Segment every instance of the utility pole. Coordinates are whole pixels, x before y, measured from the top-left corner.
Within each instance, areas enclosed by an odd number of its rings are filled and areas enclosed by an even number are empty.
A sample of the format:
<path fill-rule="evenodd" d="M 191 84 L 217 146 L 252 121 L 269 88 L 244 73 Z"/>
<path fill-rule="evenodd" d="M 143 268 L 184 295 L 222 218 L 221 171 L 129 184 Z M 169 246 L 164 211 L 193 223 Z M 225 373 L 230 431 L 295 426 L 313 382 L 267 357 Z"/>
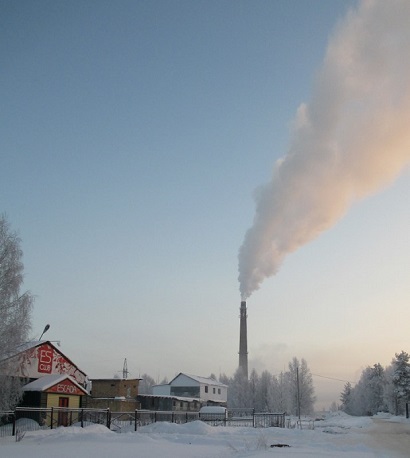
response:
<path fill-rule="evenodd" d="M 296 367 L 296 372 L 297 390 L 297 411 L 299 422 L 300 420 L 300 394 L 299 377 L 299 369 L 300 368 Z"/>

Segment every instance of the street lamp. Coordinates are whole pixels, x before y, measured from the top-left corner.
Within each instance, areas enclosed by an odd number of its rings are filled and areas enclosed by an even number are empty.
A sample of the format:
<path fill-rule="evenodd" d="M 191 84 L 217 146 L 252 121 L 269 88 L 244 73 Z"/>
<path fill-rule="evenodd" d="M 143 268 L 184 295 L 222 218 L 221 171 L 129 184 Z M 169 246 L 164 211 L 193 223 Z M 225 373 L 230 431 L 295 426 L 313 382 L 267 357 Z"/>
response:
<path fill-rule="evenodd" d="M 46 325 L 39 339 L 39 341 L 40 341 L 43 335 L 49 330 L 50 326 L 51 325 L 47 324 Z"/>

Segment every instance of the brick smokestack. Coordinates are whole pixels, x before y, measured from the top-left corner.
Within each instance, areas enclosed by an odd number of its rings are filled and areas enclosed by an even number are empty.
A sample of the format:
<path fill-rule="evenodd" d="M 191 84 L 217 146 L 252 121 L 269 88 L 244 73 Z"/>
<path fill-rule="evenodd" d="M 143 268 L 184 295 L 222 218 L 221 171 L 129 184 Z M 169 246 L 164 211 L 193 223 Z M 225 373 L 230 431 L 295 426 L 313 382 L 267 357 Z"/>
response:
<path fill-rule="evenodd" d="M 247 339 L 247 316 L 246 301 L 241 301 L 240 312 L 240 330 L 239 353 L 239 367 L 244 375 L 248 380 L 248 362 Z"/>

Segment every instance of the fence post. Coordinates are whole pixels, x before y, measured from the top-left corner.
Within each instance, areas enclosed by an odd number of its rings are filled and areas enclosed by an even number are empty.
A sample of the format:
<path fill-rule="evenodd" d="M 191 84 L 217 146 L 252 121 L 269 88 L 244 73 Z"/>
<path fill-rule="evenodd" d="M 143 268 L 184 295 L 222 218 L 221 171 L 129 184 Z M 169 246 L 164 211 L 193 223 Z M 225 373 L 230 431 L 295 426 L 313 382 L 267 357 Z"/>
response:
<path fill-rule="evenodd" d="M 80 412 L 81 418 L 81 426 L 83 429 L 84 425 L 84 409 L 81 409 L 81 414 Z"/>
<path fill-rule="evenodd" d="M 50 429 L 53 429 L 53 417 L 54 409 L 55 408 L 51 407 L 51 415 L 50 420 L 51 422 Z"/>
<path fill-rule="evenodd" d="M 255 429 L 255 409 L 252 409 L 253 426 Z"/>
<path fill-rule="evenodd" d="M 173 410 L 171 413 L 171 423 L 174 423 L 175 417 Z"/>
<path fill-rule="evenodd" d="M 111 419 L 110 410 L 111 409 L 107 408 L 107 428 L 110 429 L 111 423 Z"/>
<path fill-rule="evenodd" d="M 15 436 L 16 432 L 16 411 L 14 411 L 13 416 L 13 423 L 12 432 L 12 436 Z"/>
<path fill-rule="evenodd" d="M 133 430 L 137 431 L 137 426 L 138 412 L 136 408 L 135 411 L 134 419 L 135 423 L 135 429 Z"/>

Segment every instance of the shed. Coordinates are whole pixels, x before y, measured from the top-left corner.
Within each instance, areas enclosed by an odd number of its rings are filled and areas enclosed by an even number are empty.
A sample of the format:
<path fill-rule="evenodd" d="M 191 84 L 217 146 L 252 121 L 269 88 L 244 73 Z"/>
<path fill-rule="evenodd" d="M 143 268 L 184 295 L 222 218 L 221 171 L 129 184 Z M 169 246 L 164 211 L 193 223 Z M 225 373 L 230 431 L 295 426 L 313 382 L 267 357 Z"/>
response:
<path fill-rule="evenodd" d="M 24 395 L 21 406 L 49 408 L 64 408 L 77 409 L 81 407 L 82 403 L 82 397 L 87 395 L 87 391 L 70 376 L 63 374 L 61 375 L 47 375 L 27 384 L 23 388 Z M 58 415 L 58 426 L 66 426 L 68 422 L 67 412 L 60 411 Z"/>

